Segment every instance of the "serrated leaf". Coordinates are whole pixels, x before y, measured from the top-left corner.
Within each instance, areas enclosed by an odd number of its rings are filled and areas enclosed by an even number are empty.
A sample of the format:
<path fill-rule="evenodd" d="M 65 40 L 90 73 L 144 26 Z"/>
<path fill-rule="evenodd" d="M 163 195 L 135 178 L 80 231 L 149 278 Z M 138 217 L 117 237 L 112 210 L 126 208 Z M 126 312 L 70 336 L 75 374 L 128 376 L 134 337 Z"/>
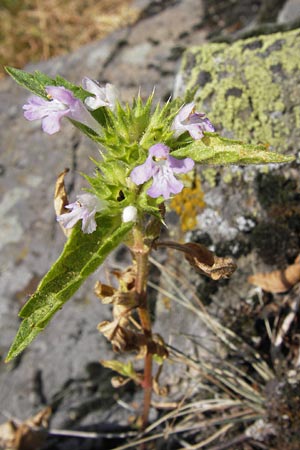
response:
<path fill-rule="evenodd" d="M 195 141 L 191 144 L 176 150 L 172 152 L 172 156 L 181 158 L 182 157 L 190 157 L 196 162 L 206 164 L 218 165 L 235 164 L 241 165 L 254 164 L 283 163 L 294 161 L 294 156 L 287 156 L 269 151 L 267 145 L 261 144 L 256 145 L 250 144 L 246 144 L 242 142 L 221 137 L 216 133 L 205 133 L 205 137 L 200 140 Z"/>
<path fill-rule="evenodd" d="M 5 67 L 7 73 L 20 85 L 24 87 L 33 93 L 47 99 L 47 94 L 45 91 L 45 86 L 50 85 L 56 85 L 55 80 L 54 80 L 46 75 L 41 73 L 37 71 L 33 74 L 28 73 L 25 71 L 11 67 Z"/>
<path fill-rule="evenodd" d="M 33 339 L 44 329 L 54 315 L 78 289 L 89 275 L 97 269 L 109 253 L 120 244 L 133 225 L 132 223 L 121 224 L 107 214 L 102 214 L 97 217 L 97 227 L 96 231 L 90 234 L 86 234 L 82 233 L 80 226 L 76 226 L 68 240 L 61 255 L 42 280 L 36 291 L 22 309 L 19 315 L 24 319 L 20 327 L 6 359 L 7 362 L 15 357 L 28 346 Z"/>
<path fill-rule="evenodd" d="M 62 86 L 69 90 L 73 92 L 74 96 L 82 101 L 91 94 L 85 90 L 81 87 L 74 84 L 66 80 L 59 75 L 54 79 L 43 73 L 39 71 L 35 71 L 34 73 L 29 73 L 23 70 L 10 67 L 5 67 L 5 69 L 10 76 L 20 85 L 24 87 L 33 93 L 44 98 L 47 98 L 47 94 L 45 90 L 45 86 Z"/>
<path fill-rule="evenodd" d="M 83 101 L 89 96 L 91 96 L 91 94 L 87 91 L 81 87 L 73 84 L 59 75 L 57 75 L 55 79 L 55 84 L 58 86 L 62 86 L 71 91 L 72 91 L 75 97 Z"/>
<path fill-rule="evenodd" d="M 111 195 L 111 191 L 108 185 L 102 178 L 100 174 L 97 174 L 93 177 L 87 175 L 83 173 L 82 172 L 82 176 L 88 181 L 92 188 L 94 194 L 96 195 L 100 195 L 102 199 L 106 199 L 110 197 Z"/>

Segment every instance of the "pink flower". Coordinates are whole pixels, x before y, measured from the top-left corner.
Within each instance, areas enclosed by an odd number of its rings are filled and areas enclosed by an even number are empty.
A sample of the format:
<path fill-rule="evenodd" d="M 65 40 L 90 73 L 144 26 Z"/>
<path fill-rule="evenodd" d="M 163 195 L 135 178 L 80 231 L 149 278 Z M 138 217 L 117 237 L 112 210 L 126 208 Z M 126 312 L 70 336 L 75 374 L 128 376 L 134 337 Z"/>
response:
<path fill-rule="evenodd" d="M 66 229 L 73 228 L 78 221 L 82 219 L 82 231 L 89 234 L 95 231 L 96 227 L 95 214 L 103 209 L 105 205 L 99 198 L 91 194 L 88 193 L 77 196 L 77 201 L 66 206 L 66 208 L 71 210 L 70 212 L 57 216 L 57 221 L 61 222 Z"/>
<path fill-rule="evenodd" d="M 94 94 L 94 96 L 87 97 L 84 102 L 87 107 L 91 110 L 99 109 L 97 108 L 101 107 L 107 107 L 112 110 L 114 110 L 117 99 L 119 95 L 117 89 L 113 85 L 108 83 L 104 86 L 100 86 L 97 82 L 85 77 L 82 82 L 84 89 L 88 91 L 92 94 Z"/>
<path fill-rule="evenodd" d="M 194 102 L 191 102 L 182 107 L 172 123 L 171 128 L 174 132 L 174 136 L 178 137 L 186 131 L 190 134 L 192 138 L 196 140 L 200 139 L 204 136 L 202 132 L 214 132 L 215 130 L 209 119 L 205 117 L 205 113 L 199 113 L 195 111 L 195 106 Z"/>
<path fill-rule="evenodd" d="M 85 117 L 87 113 L 79 99 L 75 98 L 72 92 L 64 87 L 60 86 L 47 86 L 45 89 L 49 97 L 49 101 L 37 96 L 31 96 L 23 107 L 24 112 L 24 116 L 26 119 L 31 121 L 41 119 L 42 121 L 42 128 L 44 132 L 51 135 L 59 131 L 61 124 L 61 119 L 66 116 L 80 122 L 84 122 Z"/>
<path fill-rule="evenodd" d="M 162 195 L 166 199 L 170 198 L 171 194 L 175 194 L 180 193 L 184 186 L 183 183 L 175 178 L 174 174 L 185 173 L 191 170 L 194 166 L 194 162 L 191 158 L 186 158 L 179 160 L 169 155 L 170 149 L 166 145 L 159 143 L 152 146 L 149 150 L 149 155 L 144 164 L 138 166 L 131 171 L 130 178 L 135 184 L 140 185 L 153 178 L 153 182 L 151 186 L 147 191 L 148 195 L 154 198 L 156 198 Z"/>

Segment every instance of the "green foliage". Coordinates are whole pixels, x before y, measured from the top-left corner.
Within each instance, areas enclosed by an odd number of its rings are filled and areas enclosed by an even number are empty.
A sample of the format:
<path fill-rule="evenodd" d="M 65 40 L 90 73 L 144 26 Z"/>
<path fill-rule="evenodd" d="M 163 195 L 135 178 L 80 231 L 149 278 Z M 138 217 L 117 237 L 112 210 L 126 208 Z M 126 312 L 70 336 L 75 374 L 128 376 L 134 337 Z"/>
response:
<path fill-rule="evenodd" d="M 47 94 L 45 90 L 45 86 L 63 86 L 68 89 L 72 91 L 75 97 L 83 101 L 90 94 L 82 88 L 75 85 L 66 80 L 62 77 L 58 76 L 54 79 L 38 71 L 36 71 L 32 74 L 22 70 L 11 67 L 4 67 L 7 72 L 18 84 L 32 92 L 34 94 L 42 97 L 47 99 Z"/>
<path fill-rule="evenodd" d="M 134 369 L 133 365 L 131 361 L 122 363 L 124 362 L 113 360 L 101 360 L 101 364 L 105 367 L 114 371 L 118 373 L 122 376 L 133 380 L 137 382 L 141 381 L 139 376 Z"/>
<path fill-rule="evenodd" d="M 78 289 L 88 276 L 96 270 L 112 250 L 118 246 L 123 240 L 132 227 L 134 223 L 121 224 L 111 217 L 107 215 L 102 214 L 97 217 L 97 230 L 90 234 L 83 234 L 79 226 L 77 225 L 70 236 L 60 257 L 54 264 L 42 280 L 36 291 L 22 309 L 19 314 L 23 321 L 8 354 L 6 361 L 11 360 L 26 348 L 30 343 L 46 326 L 54 315 Z"/>
<path fill-rule="evenodd" d="M 187 157 L 187 156 L 191 158 L 196 162 L 204 164 L 220 165 L 233 164 L 243 165 L 252 164 L 285 163 L 293 161 L 294 157 L 292 156 L 288 156 L 268 151 L 268 146 L 261 144 L 256 145 L 250 144 L 246 144 L 242 142 L 221 137 L 216 133 L 206 133 L 203 139 L 195 141 L 189 145 L 172 152 L 172 156 L 180 158 Z"/>

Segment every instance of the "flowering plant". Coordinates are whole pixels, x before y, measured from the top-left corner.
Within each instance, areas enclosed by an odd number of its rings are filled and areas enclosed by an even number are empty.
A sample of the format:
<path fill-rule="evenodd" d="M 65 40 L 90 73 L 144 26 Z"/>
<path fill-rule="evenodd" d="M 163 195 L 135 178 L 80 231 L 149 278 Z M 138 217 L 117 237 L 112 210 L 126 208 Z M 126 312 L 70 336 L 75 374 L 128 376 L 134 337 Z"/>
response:
<path fill-rule="evenodd" d="M 31 120 L 41 120 L 43 131 L 49 134 L 58 133 L 63 126 L 63 120 L 68 119 L 87 136 L 99 146 L 100 152 L 99 160 L 95 160 L 96 169 L 94 175 L 84 175 L 89 185 L 87 192 L 78 195 L 74 203 L 69 203 L 64 187 L 64 171 L 58 178 L 56 189 L 56 208 L 57 220 L 68 237 L 60 258 L 54 263 L 20 313 L 23 320 L 7 357 L 7 362 L 18 355 L 46 326 L 54 315 L 119 244 L 124 243 L 130 250 L 133 257 L 133 266 L 123 272 L 114 272 L 119 281 L 119 289 L 97 283 L 96 292 L 103 302 L 113 304 L 113 321 L 100 323 L 98 328 L 111 343 L 116 351 L 136 351 L 145 358 L 144 375 L 136 372 L 131 364 L 124 364 L 114 361 L 103 361 L 104 365 L 117 371 L 126 378 L 132 379 L 144 388 L 145 395 L 144 400 L 143 425 L 147 424 L 152 387 L 152 360 L 154 356 L 158 362 L 168 356 L 167 349 L 162 339 L 152 333 L 152 327 L 147 302 L 148 257 L 152 249 L 160 246 L 171 247 L 184 253 L 187 260 L 199 272 L 216 280 L 231 275 L 235 268 L 234 262 L 227 263 L 222 270 L 218 270 L 217 258 L 212 252 L 197 244 L 159 241 L 161 226 L 165 225 L 165 201 L 182 191 L 185 187 L 179 176 L 192 170 L 195 164 L 261 164 L 290 162 L 293 158 L 270 152 L 266 145 L 252 145 L 220 137 L 204 113 L 197 111 L 190 92 L 185 99 L 174 99 L 153 108 L 153 94 L 144 103 L 139 95 L 131 104 L 122 105 L 117 91 L 110 83 L 103 86 L 85 77 L 81 88 L 58 76 L 53 79 L 39 72 L 32 74 L 13 68 L 7 68 L 7 72 L 20 84 L 34 93 L 23 107 L 25 119 Z M 133 311 L 137 311 L 140 323 L 137 328 L 130 319 Z"/>

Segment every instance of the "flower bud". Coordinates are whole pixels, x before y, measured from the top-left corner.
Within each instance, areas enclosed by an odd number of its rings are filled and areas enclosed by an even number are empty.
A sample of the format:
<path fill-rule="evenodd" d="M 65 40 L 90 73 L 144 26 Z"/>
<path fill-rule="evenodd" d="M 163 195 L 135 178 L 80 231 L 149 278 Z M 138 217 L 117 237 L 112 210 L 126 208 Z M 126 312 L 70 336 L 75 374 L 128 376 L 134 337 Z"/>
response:
<path fill-rule="evenodd" d="M 132 221 L 136 221 L 137 217 L 137 208 L 131 205 L 126 207 L 125 207 L 122 213 L 122 221 L 125 223 Z"/>

